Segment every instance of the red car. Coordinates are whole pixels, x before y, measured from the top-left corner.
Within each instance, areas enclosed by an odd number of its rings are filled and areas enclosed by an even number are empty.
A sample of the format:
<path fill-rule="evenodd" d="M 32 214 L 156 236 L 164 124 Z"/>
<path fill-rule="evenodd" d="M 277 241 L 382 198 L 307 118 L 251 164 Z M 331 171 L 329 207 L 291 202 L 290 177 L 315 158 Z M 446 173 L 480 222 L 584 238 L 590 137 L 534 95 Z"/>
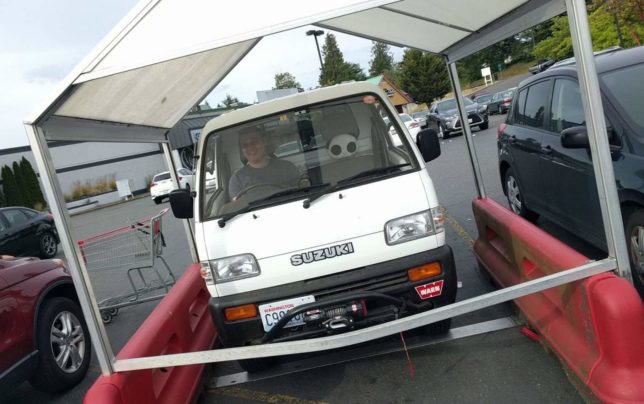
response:
<path fill-rule="evenodd" d="M 6 256 L 0 256 L 0 395 L 27 380 L 37 389 L 50 392 L 60 392 L 71 388 L 83 379 L 87 371 L 91 356 L 91 343 L 72 280 L 61 259 L 41 260 L 34 258 L 17 258 Z"/>

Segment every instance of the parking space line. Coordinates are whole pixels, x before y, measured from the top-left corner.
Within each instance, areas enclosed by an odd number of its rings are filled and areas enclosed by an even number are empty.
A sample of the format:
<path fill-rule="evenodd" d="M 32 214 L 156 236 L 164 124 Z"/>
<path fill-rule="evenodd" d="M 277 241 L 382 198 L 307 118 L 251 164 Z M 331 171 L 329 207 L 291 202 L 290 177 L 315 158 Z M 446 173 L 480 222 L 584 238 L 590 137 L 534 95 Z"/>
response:
<path fill-rule="evenodd" d="M 213 393 L 220 394 L 225 396 L 256 401 L 260 402 L 269 403 L 301 404 L 328 404 L 328 402 L 308 400 L 281 394 L 274 394 L 235 387 L 214 388 L 207 389 L 207 393 Z"/>
<path fill-rule="evenodd" d="M 474 243 L 474 239 L 472 237 L 458 221 L 457 219 L 456 219 L 448 213 L 446 208 L 442 207 L 443 212 L 446 220 L 450 226 L 456 233 L 458 235 L 468 244 L 470 248 L 473 248 Z"/>

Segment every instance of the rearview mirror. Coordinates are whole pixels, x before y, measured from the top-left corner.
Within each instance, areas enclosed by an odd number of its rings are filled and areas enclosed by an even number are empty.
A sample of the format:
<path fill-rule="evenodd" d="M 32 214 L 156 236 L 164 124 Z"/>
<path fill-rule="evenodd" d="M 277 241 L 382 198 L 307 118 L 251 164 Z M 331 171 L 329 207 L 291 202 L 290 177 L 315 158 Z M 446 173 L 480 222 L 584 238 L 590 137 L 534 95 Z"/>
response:
<path fill-rule="evenodd" d="M 194 214 L 193 209 L 193 198 L 190 190 L 181 188 L 171 191 L 169 198 L 172 211 L 175 217 L 181 219 L 188 219 L 193 218 Z"/>
<path fill-rule="evenodd" d="M 586 126 L 574 126 L 566 129 L 561 132 L 561 143 L 563 147 L 568 148 L 589 148 L 589 140 Z"/>
<path fill-rule="evenodd" d="M 428 162 L 433 160 L 440 156 L 441 152 L 440 145 L 437 132 L 433 129 L 425 129 L 420 131 L 417 135 L 416 139 L 416 143 L 422 155 L 425 162 Z"/>

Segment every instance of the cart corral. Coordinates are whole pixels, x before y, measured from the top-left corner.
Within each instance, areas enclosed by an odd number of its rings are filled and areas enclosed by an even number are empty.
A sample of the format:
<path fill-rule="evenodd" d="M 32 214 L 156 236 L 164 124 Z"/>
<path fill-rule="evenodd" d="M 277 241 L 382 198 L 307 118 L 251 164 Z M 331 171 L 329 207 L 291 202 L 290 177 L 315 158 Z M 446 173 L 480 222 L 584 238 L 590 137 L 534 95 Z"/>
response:
<path fill-rule="evenodd" d="M 206 363 L 318 351 L 361 343 L 516 299 L 533 327 L 543 335 L 559 357 L 600 400 L 608 402 L 644 402 L 644 389 L 639 382 L 644 375 L 644 347 L 625 347 L 621 334 L 640 335 L 644 334 L 644 308 L 632 285 L 621 217 L 608 145 L 604 135 L 606 129 L 595 71 L 584 0 L 476 1 L 368 1 L 346 0 L 302 5 L 290 0 L 276 8 L 274 2 L 259 3 L 242 12 L 240 5 L 192 1 L 142 1 L 68 77 L 56 95 L 25 125 L 52 210 L 103 374 L 89 393 L 86 402 L 134 402 L 141 399 L 170 402 L 190 402 L 198 390 L 195 381 Z M 71 236 L 69 218 L 47 146 L 47 140 L 161 142 L 174 183 L 178 183 L 166 136 L 168 130 L 239 62 L 263 36 L 308 24 L 445 55 L 457 100 L 462 98 L 455 63 L 462 57 L 567 11 L 579 73 L 583 101 L 609 249 L 609 258 L 590 262 L 552 240 L 536 234 L 533 226 L 488 202 L 470 130 L 464 127 L 478 194 L 474 203 L 479 232 L 476 255 L 504 287 L 500 290 L 423 313 L 349 333 L 316 339 L 229 349 L 211 349 L 216 334 L 203 303 L 205 291 L 196 266 L 191 266 L 117 357 L 111 351 L 101 319 L 101 307 L 94 297 L 82 251 Z M 164 29 L 180 15 L 182 30 Z M 189 221 L 184 224 L 189 241 L 195 240 Z M 458 102 L 461 122 L 468 118 L 462 102 Z M 191 251 L 194 264 L 200 261 L 193 241 Z M 216 14 L 219 25 L 209 21 Z M 167 368 L 172 368 L 173 377 L 168 377 Z"/>

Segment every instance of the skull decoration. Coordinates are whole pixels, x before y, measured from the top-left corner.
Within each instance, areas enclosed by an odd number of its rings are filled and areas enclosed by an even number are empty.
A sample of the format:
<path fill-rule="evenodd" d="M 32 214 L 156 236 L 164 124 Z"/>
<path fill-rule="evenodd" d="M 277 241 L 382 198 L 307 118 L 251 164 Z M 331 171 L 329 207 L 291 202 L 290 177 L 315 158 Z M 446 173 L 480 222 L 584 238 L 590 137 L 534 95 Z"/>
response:
<path fill-rule="evenodd" d="M 328 149 L 329 153 L 332 158 L 337 159 L 349 157 L 353 156 L 357 150 L 357 146 L 356 139 L 354 136 L 347 134 L 342 134 L 336 136 L 332 138 L 328 145 Z"/>

